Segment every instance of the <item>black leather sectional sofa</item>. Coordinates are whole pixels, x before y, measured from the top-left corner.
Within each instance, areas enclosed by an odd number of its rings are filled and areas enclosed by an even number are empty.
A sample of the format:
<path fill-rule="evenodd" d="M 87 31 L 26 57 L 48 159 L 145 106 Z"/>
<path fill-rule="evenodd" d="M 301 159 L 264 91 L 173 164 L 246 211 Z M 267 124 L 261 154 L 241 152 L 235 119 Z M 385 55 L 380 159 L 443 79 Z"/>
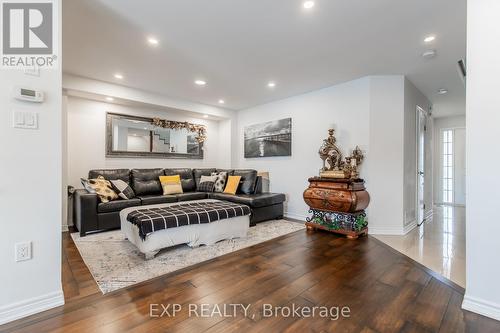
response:
<path fill-rule="evenodd" d="M 73 222 L 83 237 L 90 232 L 120 228 L 120 219 L 119 214 L 122 209 L 130 207 L 204 199 L 208 198 L 231 201 L 248 205 L 252 211 L 250 222 L 251 227 L 260 222 L 283 217 L 283 203 L 285 199 L 285 194 L 269 193 L 262 193 L 262 179 L 257 175 L 257 171 L 248 169 L 243 170 L 211 169 L 191 169 L 187 168 L 175 169 L 119 169 L 93 170 L 89 171 L 88 179 L 93 179 L 101 175 L 108 180 L 120 179 L 128 183 L 135 192 L 136 197 L 128 200 L 121 199 L 105 203 L 100 202 L 98 196 L 83 189 L 76 190 L 74 196 Z M 196 192 L 196 189 L 202 175 L 209 175 L 217 171 L 226 171 L 230 175 L 242 176 L 236 195 L 217 193 Z M 177 175 L 181 175 L 183 194 L 169 195 L 163 195 L 159 177 L 165 175 Z"/>

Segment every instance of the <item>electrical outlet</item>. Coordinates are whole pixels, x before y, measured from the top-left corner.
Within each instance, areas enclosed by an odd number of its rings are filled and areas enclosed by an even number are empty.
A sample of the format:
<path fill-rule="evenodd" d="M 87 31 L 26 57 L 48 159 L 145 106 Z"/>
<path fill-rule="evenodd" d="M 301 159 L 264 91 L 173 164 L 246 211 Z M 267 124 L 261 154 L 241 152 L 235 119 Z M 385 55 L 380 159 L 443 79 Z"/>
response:
<path fill-rule="evenodd" d="M 32 243 L 30 242 L 23 242 L 15 244 L 15 258 L 16 262 L 22 261 L 29 260 L 32 258 L 31 253 Z"/>

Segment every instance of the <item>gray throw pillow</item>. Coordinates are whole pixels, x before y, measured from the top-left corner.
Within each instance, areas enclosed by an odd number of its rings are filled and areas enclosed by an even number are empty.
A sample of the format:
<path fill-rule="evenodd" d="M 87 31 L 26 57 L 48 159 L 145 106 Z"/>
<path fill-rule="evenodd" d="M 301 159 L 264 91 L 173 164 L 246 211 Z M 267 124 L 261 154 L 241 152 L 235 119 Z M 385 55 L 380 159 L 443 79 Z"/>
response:
<path fill-rule="evenodd" d="M 121 180 L 111 180 L 110 182 L 113 188 L 120 198 L 127 200 L 135 197 L 135 194 L 133 190 L 125 181 Z"/>
<path fill-rule="evenodd" d="M 96 193 L 95 189 L 90 186 L 89 181 L 88 179 L 82 178 L 81 177 L 81 182 L 85 190 L 87 190 L 89 193 L 94 194 Z"/>

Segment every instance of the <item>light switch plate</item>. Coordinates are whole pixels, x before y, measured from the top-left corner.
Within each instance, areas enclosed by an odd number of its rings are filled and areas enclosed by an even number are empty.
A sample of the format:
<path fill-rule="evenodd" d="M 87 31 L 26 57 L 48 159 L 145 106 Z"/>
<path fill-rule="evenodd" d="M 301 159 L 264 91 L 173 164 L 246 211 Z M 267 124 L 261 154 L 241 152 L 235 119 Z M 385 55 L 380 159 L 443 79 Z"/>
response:
<path fill-rule="evenodd" d="M 14 112 L 14 117 L 13 115 L 14 123 L 14 127 L 20 127 L 24 126 L 25 123 L 24 114 L 23 112 Z"/>
<path fill-rule="evenodd" d="M 38 114 L 37 112 L 17 110 L 13 110 L 13 127 L 15 128 L 28 129 L 38 129 Z"/>
<path fill-rule="evenodd" d="M 36 125 L 36 121 L 35 120 L 36 116 L 34 113 L 30 113 L 28 112 L 26 113 L 24 118 L 25 122 L 25 126 L 31 128 L 35 126 Z"/>

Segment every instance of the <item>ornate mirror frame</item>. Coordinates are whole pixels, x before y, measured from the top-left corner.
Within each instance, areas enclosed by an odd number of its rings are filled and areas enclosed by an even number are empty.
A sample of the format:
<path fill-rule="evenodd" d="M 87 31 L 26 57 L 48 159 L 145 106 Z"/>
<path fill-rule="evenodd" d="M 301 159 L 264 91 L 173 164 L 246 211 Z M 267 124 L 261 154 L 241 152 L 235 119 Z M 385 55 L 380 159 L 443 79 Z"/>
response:
<path fill-rule="evenodd" d="M 128 158 L 132 157 L 151 158 L 176 159 L 204 159 L 203 148 L 203 143 L 205 135 L 199 143 L 199 153 L 197 154 L 182 153 L 162 152 L 140 152 L 118 151 L 113 150 L 113 119 L 119 119 L 140 121 L 152 123 L 152 125 L 159 124 L 167 124 L 171 127 L 172 123 L 176 128 L 183 128 L 194 129 L 198 129 L 198 132 L 205 134 L 205 127 L 201 125 L 184 122 L 171 121 L 145 117 L 135 116 L 106 112 L 106 138 L 105 142 L 106 156 L 108 158 Z"/>

